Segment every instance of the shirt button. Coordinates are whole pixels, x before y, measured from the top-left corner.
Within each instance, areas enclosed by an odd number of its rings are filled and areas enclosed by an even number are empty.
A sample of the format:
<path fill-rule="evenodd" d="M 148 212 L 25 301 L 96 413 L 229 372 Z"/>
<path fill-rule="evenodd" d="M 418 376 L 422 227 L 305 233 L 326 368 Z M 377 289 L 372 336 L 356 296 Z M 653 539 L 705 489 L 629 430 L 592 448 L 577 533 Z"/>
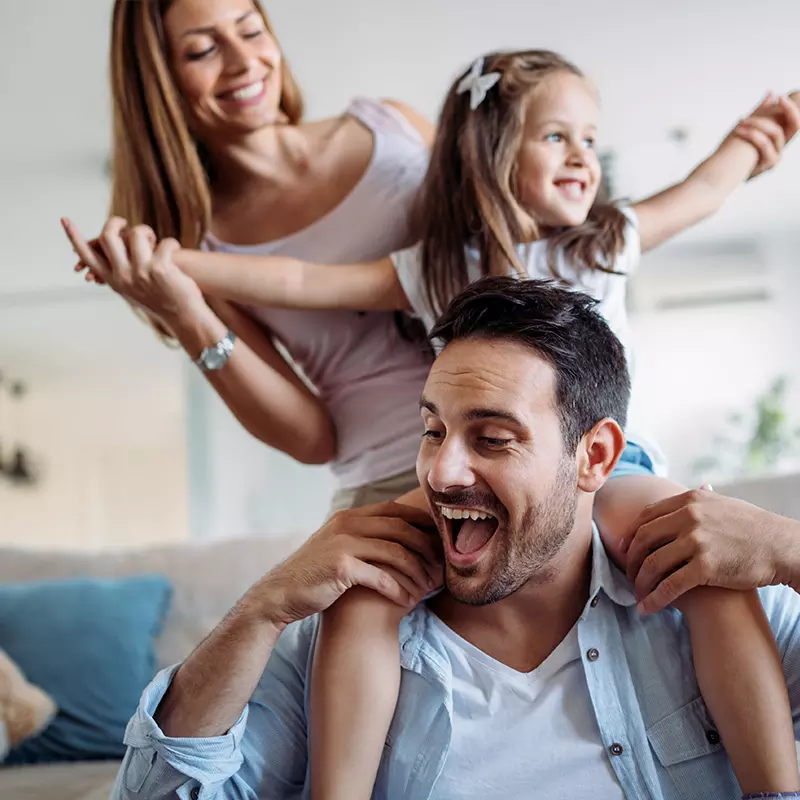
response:
<path fill-rule="evenodd" d="M 721 739 L 719 734 L 717 730 L 713 729 L 709 729 L 706 733 L 706 738 L 709 744 L 716 745 L 720 743 Z"/>
<path fill-rule="evenodd" d="M 595 595 L 592 599 L 590 604 L 592 608 L 596 608 L 599 602 L 599 595 Z"/>
<path fill-rule="evenodd" d="M 620 756 L 625 751 L 622 745 L 618 743 L 613 743 L 609 749 L 613 756 Z"/>
<path fill-rule="evenodd" d="M 599 650 L 595 648 L 592 648 L 587 651 L 587 657 L 589 661 L 595 661 L 599 659 L 600 655 Z"/>
<path fill-rule="evenodd" d="M 192 800 L 198 800 L 198 799 L 200 795 L 200 791 L 199 787 L 194 787 L 196 788 L 193 788 L 190 795 Z"/>

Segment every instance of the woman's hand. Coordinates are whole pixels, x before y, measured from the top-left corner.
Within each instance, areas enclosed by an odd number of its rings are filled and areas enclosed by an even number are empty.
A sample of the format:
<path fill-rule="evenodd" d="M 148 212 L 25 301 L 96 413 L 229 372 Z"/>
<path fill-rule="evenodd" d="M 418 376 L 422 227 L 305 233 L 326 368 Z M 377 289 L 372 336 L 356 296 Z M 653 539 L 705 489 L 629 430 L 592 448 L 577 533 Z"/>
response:
<path fill-rule="evenodd" d="M 95 282 L 107 284 L 125 299 L 166 323 L 191 316 L 195 309 L 205 304 L 202 293 L 197 284 L 176 266 L 173 255 L 181 247 L 175 239 L 165 239 L 156 246 L 155 233 L 148 226 L 136 226 L 128 231 L 126 220 L 113 216 L 106 223 L 98 239 L 90 244 L 70 220 L 62 220 L 62 224 L 80 260 L 77 270 L 86 268 Z"/>

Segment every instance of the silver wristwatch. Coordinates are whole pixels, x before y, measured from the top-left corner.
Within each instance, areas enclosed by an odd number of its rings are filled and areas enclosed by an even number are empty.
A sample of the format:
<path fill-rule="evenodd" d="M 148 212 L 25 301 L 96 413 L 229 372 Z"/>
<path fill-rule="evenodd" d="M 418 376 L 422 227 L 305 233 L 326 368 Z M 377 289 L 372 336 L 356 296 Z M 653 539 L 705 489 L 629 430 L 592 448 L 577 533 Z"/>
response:
<path fill-rule="evenodd" d="M 227 362 L 234 348 L 236 336 L 230 329 L 223 338 L 216 344 L 210 347 L 204 348 L 199 357 L 194 363 L 204 371 L 215 371 L 221 369 Z"/>

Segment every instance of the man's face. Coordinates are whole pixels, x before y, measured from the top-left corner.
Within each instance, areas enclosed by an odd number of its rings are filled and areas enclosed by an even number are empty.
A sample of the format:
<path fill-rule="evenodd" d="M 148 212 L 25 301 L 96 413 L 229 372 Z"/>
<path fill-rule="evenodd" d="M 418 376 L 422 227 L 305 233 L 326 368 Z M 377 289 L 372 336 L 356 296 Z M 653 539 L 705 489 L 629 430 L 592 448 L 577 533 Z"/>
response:
<path fill-rule="evenodd" d="M 417 473 L 443 541 L 446 565 L 445 578 L 448 590 L 459 602 L 481 605 L 499 601 L 530 581 L 545 582 L 553 578 L 553 561 L 574 528 L 578 495 L 576 455 L 565 453 L 560 423 L 555 404 L 555 370 L 531 348 L 509 341 L 470 339 L 451 343 L 435 361 L 425 386 L 421 406 L 426 430 L 417 461 Z"/>

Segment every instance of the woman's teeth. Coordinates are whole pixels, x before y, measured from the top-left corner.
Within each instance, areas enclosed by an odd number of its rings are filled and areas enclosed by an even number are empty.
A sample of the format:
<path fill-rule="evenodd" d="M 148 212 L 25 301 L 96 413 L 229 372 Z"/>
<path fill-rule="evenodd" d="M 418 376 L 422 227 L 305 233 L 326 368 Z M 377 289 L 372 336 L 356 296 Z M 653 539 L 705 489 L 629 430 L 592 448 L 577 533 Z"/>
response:
<path fill-rule="evenodd" d="M 264 81 L 262 80 L 245 87 L 238 89 L 231 93 L 231 97 L 235 100 L 247 100 L 255 98 L 263 91 L 264 85 Z"/>
<path fill-rule="evenodd" d="M 493 515 L 477 510 L 449 508 L 441 506 L 440 509 L 443 517 L 453 520 L 465 520 L 467 519 L 478 520 L 494 518 Z"/>

